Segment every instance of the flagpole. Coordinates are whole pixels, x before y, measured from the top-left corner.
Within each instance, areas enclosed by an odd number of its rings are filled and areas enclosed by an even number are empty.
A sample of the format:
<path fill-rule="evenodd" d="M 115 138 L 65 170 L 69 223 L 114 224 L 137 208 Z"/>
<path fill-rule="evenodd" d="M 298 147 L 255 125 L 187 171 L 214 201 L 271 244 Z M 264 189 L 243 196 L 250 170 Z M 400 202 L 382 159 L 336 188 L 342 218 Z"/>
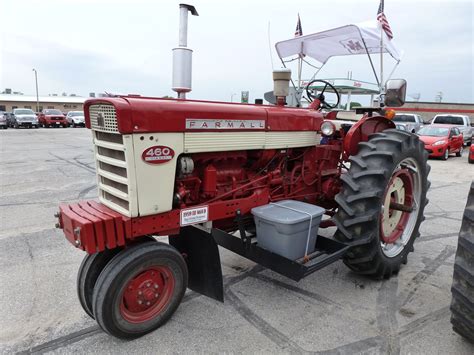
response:
<path fill-rule="evenodd" d="M 382 106 L 383 102 L 384 87 L 383 68 L 383 38 L 384 32 L 383 23 L 379 21 L 380 27 L 380 86 L 379 90 L 380 92 L 379 105 Z M 384 11 L 383 4 L 383 0 L 381 0 L 382 8 L 382 14 Z"/>
<path fill-rule="evenodd" d="M 381 30 L 380 37 L 380 94 L 383 94 L 384 88 L 383 69 L 383 26 L 384 25 L 380 24 L 380 32 Z"/>

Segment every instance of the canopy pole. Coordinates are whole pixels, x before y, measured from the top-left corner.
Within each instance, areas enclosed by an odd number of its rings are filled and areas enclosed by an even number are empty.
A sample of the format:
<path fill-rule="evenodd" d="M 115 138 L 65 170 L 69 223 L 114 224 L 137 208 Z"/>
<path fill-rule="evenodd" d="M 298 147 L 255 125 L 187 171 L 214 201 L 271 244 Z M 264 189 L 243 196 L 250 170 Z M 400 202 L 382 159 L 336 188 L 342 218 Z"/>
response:
<path fill-rule="evenodd" d="M 364 45 L 368 58 L 376 80 L 379 87 L 380 89 L 380 82 L 375 69 L 374 64 L 371 57 L 365 41 L 362 35 L 360 33 L 360 36 Z"/>
<path fill-rule="evenodd" d="M 398 60 L 396 64 L 395 65 L 387 78 L 387 82 L 390 79 L 398 66 L 401 60 Z"/>
<path fill-rule="evenodd" d="M 298 62 L 298 92 L 301 88 L 301 83 L 302 69 L 303 47 L 303 43 L 302 41 Z"/>

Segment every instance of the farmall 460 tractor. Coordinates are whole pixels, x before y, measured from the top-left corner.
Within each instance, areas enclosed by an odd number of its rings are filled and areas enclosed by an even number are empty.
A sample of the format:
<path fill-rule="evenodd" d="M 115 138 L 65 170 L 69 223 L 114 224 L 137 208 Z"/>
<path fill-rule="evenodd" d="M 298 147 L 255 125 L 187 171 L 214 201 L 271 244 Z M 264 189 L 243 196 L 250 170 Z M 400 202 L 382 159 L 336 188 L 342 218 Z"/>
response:
<path fill-rule="evenodd" d="M 289 70 L 274 71 L 276 105 L 254 105 L 185 100 L 184 93 L 190 90 L 190 54 L 184 35 L 175 51 L 175 90 L 179 92 L 179 99 L 161 99 L 132 96 L 107 97 L 88 100 L 85 105 L 86 126 L 92 130 L 100 200 L 59 205 L 58 224 L 71 244 L 87 253 L 78 274 L 78 295 L 85 312 L 95 319 L 103 330 L 114 336 L 127 339 L 139 337 L 163 325 L 177 309 L 187 288 L 222 301 L 224 296 L 218 245 L 297 281 L 340 258 L 352 271 L 378 278 L 388 278 L 397 273 L 413 249 L 427 201 L 428 175 L 427 155 L 423 145 L 415 135 L 397 129 L 381 107 L 361 109 L 349 120 L 340 120 L 325 98 L 326 90 L 338 91 L 328 82 L 323 82 L 324 89 L 316 93 L 308 89 L 309 108 L 285 107 L 290 77 Z M 385 91 L 385 102 L 391 106 L 404 103 L 404 81 L 388 81 Z M 193 7 L 181 5 L 181 15 L 185 22 L 188 11 L 195 12 Z M 169 236 L 169 244 L 159 242 L 151 236 Z M 335 233 L 323 236 L 317 232 L 332 227 Z M 261 215 L 267 210 L 267 219 Z"/>

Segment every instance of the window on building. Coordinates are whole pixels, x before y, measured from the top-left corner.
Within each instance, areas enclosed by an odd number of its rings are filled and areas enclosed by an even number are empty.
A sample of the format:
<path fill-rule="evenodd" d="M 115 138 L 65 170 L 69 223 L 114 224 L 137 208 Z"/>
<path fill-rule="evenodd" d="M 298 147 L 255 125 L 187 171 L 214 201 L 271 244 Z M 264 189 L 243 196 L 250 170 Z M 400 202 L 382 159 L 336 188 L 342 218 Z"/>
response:
<path fill-rule="evenodd" d="M 19 107 L 17 106 L 12 106 L 12 110 L 16 109 L 17 108 Z"/>
<path fill-rule="evenodd" d="M 29 109 L 33 108 L 30 106 L 24 106 L 24 108 Z"/>
<path fill-rule="evenodd" d="M 51 109 L 55 109 L 55 107 L 53 106 L 49 106 L 46 108 Z"/>
<path fill-rule="evenodd" d="M 43 109 L 43 106 L 39 106 L 39 111 L 40 113 Z"/>
<path fill-rule="evenodd" d="M 6 111 L 6 106 L 4 105 L 0 105 L 0 111 Z"/>

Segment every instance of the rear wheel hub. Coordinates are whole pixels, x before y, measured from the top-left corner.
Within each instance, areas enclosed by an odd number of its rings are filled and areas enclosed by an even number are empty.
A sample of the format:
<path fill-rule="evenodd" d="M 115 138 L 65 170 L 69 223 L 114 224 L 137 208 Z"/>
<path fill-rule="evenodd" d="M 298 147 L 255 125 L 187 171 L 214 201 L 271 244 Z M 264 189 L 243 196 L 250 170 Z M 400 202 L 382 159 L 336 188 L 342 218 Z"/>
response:
<path fill-rule="evenodd" d="M 380 218 L 380 241 L 383 253 L 389 257 L 393 257 L 399 254 L 408 242 L 413 232 L 414 227 L 416 223 L 418 213 L 417 209 L 420 193 L 420 175 L 416 163 L 409 158 L 407 158 L 400 163 L 393 173 L 386 190 L 383 200 L 383 206 Z"/>

